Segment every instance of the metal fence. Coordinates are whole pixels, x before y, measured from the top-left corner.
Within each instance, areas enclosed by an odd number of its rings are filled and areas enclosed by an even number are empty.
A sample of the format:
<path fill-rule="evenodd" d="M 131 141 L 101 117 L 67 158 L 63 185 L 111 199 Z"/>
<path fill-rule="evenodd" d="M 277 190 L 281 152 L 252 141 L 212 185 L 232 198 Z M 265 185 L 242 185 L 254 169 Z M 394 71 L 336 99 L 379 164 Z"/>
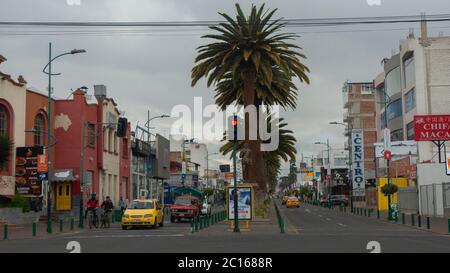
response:
<path fill-rule="evenodd" d="M 420 202 L 421 206 L 421 213 L 422 215 L 431 216 L 436 216 L 437 212 L 436 205 L 436 184 L 430 184 L 432 185 L 428 185 L 420 186 L 420 194 L 421 198 Z"/>
<path fill-rule="evenodd" d="M 443 183 L 442 186 L 443 197 L 443 201 L 444 209 L 450 209 L 450 183 Z"/>
<path fill-rule="evenodd" d="M 403 188 L 399 188 L 397 195 L 398 199 L 398 205 L 400 210 L 404 212 L 417 213 L 419 209 L 418 196 L 418 191 L 417 187 L 407 187 Z"/>

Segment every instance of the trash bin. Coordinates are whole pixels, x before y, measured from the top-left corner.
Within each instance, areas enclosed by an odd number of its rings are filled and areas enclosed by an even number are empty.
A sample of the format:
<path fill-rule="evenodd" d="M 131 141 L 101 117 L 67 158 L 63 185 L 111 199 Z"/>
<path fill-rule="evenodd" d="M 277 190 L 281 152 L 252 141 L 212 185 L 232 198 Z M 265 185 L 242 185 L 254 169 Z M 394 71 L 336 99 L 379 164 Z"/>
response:
<path fill-rule="evenodd" d="M 122 218 L 122 211 L 119 209 L 114 209 L 113 216 L 115 220 L 115 221 L 120 222 Z"/>

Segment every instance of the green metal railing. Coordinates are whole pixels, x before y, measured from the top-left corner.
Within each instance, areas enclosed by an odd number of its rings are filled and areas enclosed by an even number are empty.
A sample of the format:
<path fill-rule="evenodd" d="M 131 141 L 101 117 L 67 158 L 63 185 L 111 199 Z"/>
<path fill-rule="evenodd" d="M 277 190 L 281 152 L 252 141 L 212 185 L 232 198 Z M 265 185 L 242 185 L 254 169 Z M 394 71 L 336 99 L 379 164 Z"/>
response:
<path fill-rule="evenodd" d="M 281 215 L 277 205 L 275 204 L 277 203 L 274 203 L 275 209 L 277 216 L 278 222 L 280 229 L 280 233 L 285 233 L 285 225 L 283 217 Z"/>
<path fill-rule="evenodd" d="M 208 216 L 202 216 L 197 219 L 193 219 L 191 222 L 191 233 L 194 233 L 199 231 L 207 227 L 209 227 L 220 222 L 224 221 L 226 218 L 226 211 L 224 210 L 225 211 L 220 211 L 212 214 Z"/>

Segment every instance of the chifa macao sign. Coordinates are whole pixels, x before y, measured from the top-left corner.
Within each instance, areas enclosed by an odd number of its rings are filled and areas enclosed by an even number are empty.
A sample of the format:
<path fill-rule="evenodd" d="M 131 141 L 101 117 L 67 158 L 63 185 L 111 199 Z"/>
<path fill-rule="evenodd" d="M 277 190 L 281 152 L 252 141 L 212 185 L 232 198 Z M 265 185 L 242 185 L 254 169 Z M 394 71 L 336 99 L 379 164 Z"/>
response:
<path fill-rule="evenodd" d="M 420 115 L 414 117 L 414 121 L 415 141 L 445 141 L 450 140 L 450 115 Z"/>
<path fill-rule="evenodd" d="M 353 196 L 365 196 L 365 187 L 364 164 L 364 138 L 362 129 L 353 129 L 352 132 L 352 156 L 353 168 L 352 176 Z"/>

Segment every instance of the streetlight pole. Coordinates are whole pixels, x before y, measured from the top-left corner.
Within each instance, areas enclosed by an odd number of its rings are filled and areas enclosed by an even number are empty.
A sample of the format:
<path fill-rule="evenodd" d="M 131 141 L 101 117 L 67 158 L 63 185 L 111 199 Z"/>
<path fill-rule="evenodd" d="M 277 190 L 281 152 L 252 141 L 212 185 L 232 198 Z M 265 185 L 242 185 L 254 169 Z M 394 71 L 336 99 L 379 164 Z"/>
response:
<path fill-rule="evenodd" d="M 384 114 L 385 128 L 388 128 L 387 106 L 387 96 L 386 90 L 383 90 L 384 98 Z M 387 184 L 389 188 L 390 186 L 391 181 L 390 172 L 390 160 L 388 159 L 386 159 L 387 179 Z M 389 191 L 388 194 L 388 220 L 393 220 L 392 216 L 391 203 L 391 195 Z M 387 140 L 384 140 L 385 143 L 387 143 Z"/>
<path fill-rule="evenodd" d="M 83 49 L 75 49 L 69 52 L 63 53 L 52 58 L 52 44 L 50 41 L 49 46 L 49 60 L 46 66 L 44 67 L 43 72 L 48 75 L 48 97 L 47 126 L 47 143 L 50 144 L 51 140 L 51 122 L 52 100 L 52 93 L 51 80 L 51 76 L 56 75 L 60 75 L 60 73 L 56 73 L 52 74 L 52 62 L 58 58 L 62 56 L 72 54 L 84 53 L 87 51 Z M 49 144 L 46 151 L 48 160 L 48 173 L 47 182 L 48 186 L 47 193 L 47 232 L 50 233 L 52 232 L 51 227 L 51 187 L 52 173 L 51 148 Z M 48 66 L 48 72 L 45 71 Z"/>
<path fill-rule="evenodd" d="M 329 140 L 328 138 L 326 143 L 322 142 L 316 142 L 313 144 L 326 145 L 327 147 L 327 155 L 328 159 L 327 174 L 328 177 L 327 178 L 329 186 L 328 197 L 331 195 L 332 188 L 331 185 L 331 169 L 330 152 L 330 147 Z"/>

